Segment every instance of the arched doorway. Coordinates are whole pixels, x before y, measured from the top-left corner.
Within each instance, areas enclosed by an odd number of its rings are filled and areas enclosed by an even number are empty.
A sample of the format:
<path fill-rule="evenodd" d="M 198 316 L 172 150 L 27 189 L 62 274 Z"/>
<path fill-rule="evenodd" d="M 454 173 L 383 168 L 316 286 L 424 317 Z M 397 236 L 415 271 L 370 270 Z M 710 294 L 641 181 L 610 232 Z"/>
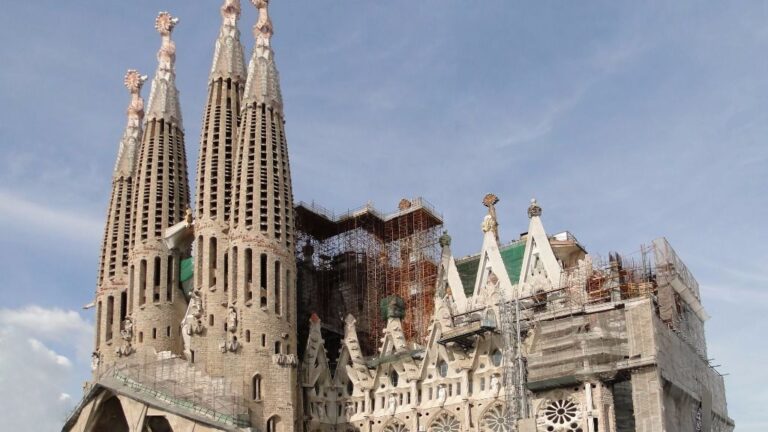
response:
<path fill-rule="evenodd" d="M 91 431 L 94 432 L 129 432 L 129 427 L 121 404 L 119 400 L 115 395 L 109 398 L 98 407 L 97 418 Z"/>
<path fill-rule="evenodd" d="M 169 422 L 166 417 L 162 416 L 147 416 L 145 422 L 143 432 L 174 432 Z"/>

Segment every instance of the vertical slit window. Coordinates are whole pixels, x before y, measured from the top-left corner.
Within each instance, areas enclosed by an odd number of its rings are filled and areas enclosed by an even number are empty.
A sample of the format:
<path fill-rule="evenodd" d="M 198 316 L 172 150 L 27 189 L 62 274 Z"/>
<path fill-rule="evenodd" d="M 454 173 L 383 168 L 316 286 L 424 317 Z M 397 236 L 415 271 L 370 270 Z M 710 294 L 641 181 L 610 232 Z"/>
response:
<path fill-rule="evenodd" d="M 217 260 L 217 240 L 214 236 L 209 239 L 209 249 L 208 253 L 209 257 L 209 287 L 213 288 L 216 284 Z"/>
<path fill-rule="evenodd" d="M 246 301 L 252 300 L 253 296 L 252 290 L 253 274 L 253 267 L 252 250 L 249 248 L 245 249 L 244 260 L 244 273 L 245 291 L 245 295 Z"/>
<path fill-rule="evenodd" d="M 223 265 L 223 288 L 224 292 L 228 292 L 229 280 L 229 254 L 225 252 L 224 256 Z"/>
<path fill-rule="evenodd" d="M 166 284 L 167 282 L 166 291 L 166 301 L 171 302 L 172 298 L 174 283 L 173 284 L 175 268 L 174 263 L 174 257 L 168 255 L 166 265 Z"/>
<path fill-rule="evenodd" d="M 130 313 L 133 309 L 134 296 L 134 292 L 135 274 L 134 275 L 135 267 L 130 265 L 129 274 L 128 297 L 128 313 Z"/>
<path fill-rule="evenodd" d="M 282 313 L 281 296 L 281 292 L 282 288 L 281 283 L 281 264 L 279 261 L 275 261 L 274 267 L 274 307 L 275 313 L 279 315 Z"/>
<path fill-rule="evenodd" d="M 106 327 L 106 341 L 111 341 L 113 334 L 114 312 L 114 297 L 109 296 L 107 300 L 107 304 Z"/>
<path fill-rule="evenodd" d="M 97 321 L 96 332 L 96 350 L 98 350 L 100 345 L 101 330 L 102 324 L 102 303 L 100 300 L 97 305 L 97 316 L 96 323 Z"/>
<path fill-rule="evenodd" d="M 153 274 L 153 302 L 160 302 L 160 294 L 161 272 L 160 274 L 161 266 L 161 257 L 154 257 Z"/>
<path fill-rule="evenodd" d="M 233 290 L 232 294 L 233 298 L 237 298 L 238 274 L 238 251 L 237 247 L 233 247 L 232 252 L 232 282 Z"/>
<path fill-rule="evenodd" d="M 141 260 L 140 264 L 139 275 L 139 305 L 144 305 L 146 302 L 146 294 L 147 264 L 146 260 Z"/>

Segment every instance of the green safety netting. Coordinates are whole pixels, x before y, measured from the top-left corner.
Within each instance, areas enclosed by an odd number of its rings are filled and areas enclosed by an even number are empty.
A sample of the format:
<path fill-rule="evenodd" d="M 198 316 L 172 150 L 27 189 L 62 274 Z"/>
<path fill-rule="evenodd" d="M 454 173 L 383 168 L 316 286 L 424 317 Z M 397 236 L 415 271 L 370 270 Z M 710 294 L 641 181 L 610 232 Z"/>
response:
<path fill-rule="evenodd" d="M 501 248 L 500 254 L 508 275 L 513 285 L 519 281 L 525 248 L 525 242 L 518 242 Z M 466 295 L 469 296 L 473 295 L 475 281 L 480 260 L 480 256 L 475 256 L 457 263 L 457 268 Z"/>
<path fill-rule="evenodd" d="M 180 266 L 180 279 L 182 288 L 187 298 L 189 298 L 193 289 L 194 262 L 193 258 L 190 257 L 181 261 Z"/>

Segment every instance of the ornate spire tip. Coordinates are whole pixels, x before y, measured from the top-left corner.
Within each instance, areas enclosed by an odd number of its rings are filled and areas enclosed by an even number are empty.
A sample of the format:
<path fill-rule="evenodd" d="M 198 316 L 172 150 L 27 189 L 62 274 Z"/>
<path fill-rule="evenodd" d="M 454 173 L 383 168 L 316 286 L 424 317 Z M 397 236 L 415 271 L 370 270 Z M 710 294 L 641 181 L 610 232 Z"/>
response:
<path fill-rule="evenodd" d="M 531 203 L 528 209 L 528 214 L 529 218 L 538 217 L 542 216 L 542 209 L 535 198 L 533 198 L 532 200 L 531 198 Z"/>
<path fill-rule="evenodd" d="M 124 78 L 124 84 L 131 94 L 139 94 L 144 84 L 147 80 L 148 76 L 140 74 L 137 70 L 129 69 L 126 74 Z"/>
<path fill-rule="evenodd" d="M 225 0 L 223 5 L 221 9 L 222 17 L 226 19 L 235 20 L 240 16 L 241 12 L 241 5 L 240 0 Z"/>
<path fill-rule="evenodd" d="M 179 17 L 174 17 L 168 12 L 164 11 L 159 13 L 155 21 L 155 28 L 161 35 L 166 36 L 170 35 L 175 27 L 179 22 Z"/>

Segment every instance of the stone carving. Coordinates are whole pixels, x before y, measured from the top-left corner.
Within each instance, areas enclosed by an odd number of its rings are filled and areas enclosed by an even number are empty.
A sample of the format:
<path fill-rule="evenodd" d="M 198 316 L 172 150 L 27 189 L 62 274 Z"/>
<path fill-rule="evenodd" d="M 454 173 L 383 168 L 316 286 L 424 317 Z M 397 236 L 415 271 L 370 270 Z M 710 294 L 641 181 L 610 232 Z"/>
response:
<path fill-rule="evenodd" d="M 441 413 L 429 427 L 429 432 L 459 432 L 461 429 L 461 425 L 459 421 L 453 416 L 446 413 Z"/>
<path fill-rule="evenodd" d="M 501 405 L 495 405 L 484 414 L 480 422 L 481 428 L 481 432 L 508 432 L 510 429 L 506 418 L 505 418 L 503 409 Z"/>
<path fill-rule="evenodd" d="M 439 242 L 440 246 L 444 248 L 446 247 L 450 247 L 452 242 L 452 238 L 451 237 L 448 233 L 448 231 L 444 231 L 440 238 L 439 237 Z"/>
<path fill-rule="evenodd" d="M 227 330 L 231 333 L 235 333 L 237 329 L 238 319 L 238 315 L 236 310 L 234 306 L 230 306 L 228 309 L 227 322 Z"/>
<path fill-rule="evenodd" d="M 489 232 L 493 232 L 498 243 L 499 238 L 498 229 L 498 221 L 495 206 L 499 201 L 499 199 L 496 195 L 492 194 L 487 194 L 483 200 L 483 205 L 487 207 L 489 212 L 485 217 L 482 224 L 482 231 L 485 233 Z"/>
<path fill-rule="evenodd" d="M 219 345 L 219 351 L 223 353 L 232 352 L 237 352 L 240 347 L 240 344 L 236 336 L 231 336 L 233 337 L 229 340 L 224 339 Z"/>
<path fill-rule="evenodd" d="M 101 356 L 99 352 L 95 351 L 92 353 L 91 362 L 91 367 L 92 371 L 96 371 L 99 368 L 101 360 Z"/>
<path fill-rule="evenodd" d="M 401 297 L 395 296 L 390 296 L 383 299 L 380 304 L 380 312 L 383 319 L 387 320 L 395 318 L 402 319 L 405 317 L 405 303 Z"/>
<path fill-rule="evenodd" d="M 498 398 L 499 395 L 501 390 L 501 382 L 498 374 L 493 374 L 490 380 L 490 389 L 493 396 Z"/>
<path fill-rule="evenodd" d="M 388 397 L 387 411 L 389 415 L 395 415 L 397 408 L 397 399 L 395 395 L 394 394 L 390 394 L 389 399 Z"/>
<path fill-rule="evenodd" d="M 131 318 L 127 316 L 123 322 L 123 328 L 120 333 L 123 340 L 127 341 L 131 341 L 133 336 L 133 322 Z"/>
<path fill-rule="evenodd" d="M 195 290 L 192 293 L 186 315 L 182 325 L 182 330 L 183 334 L 189 336 L 202 334 L 204 327 L 202 320 L 203 313 L 202 300 L 199 295 L 199 291 Z"/>
<path fill-rule="evenodd" d="M 162 44 L 158 54 L 159 66 L 161 70 L 171 70 L 175 61 L 175 57 L 176 49 L 175 44 L 171 39 L 171 35 L 173 30 L 179 21 L 179 18 L 173 16 L 167 12 L 160 12 L 155 22 L 155 27 L 162 37 Z"/>
<path fill-rule="evenodd" d="M 437 400 L 440 407 L 444 406 L 447 400 L 447 393 L 446 386 L 441 384 L 438 388 L 437 393 Z"/>
<path fill-rule="evenodd" d="M 274 30 L 268 11 L 269 0 L 250 0 L 259 10 L 259 16 L 256 24 L 254 27 L 254 36 L 256 39 L 256 51 L 260 57 L 268 58 L 271 39 Z"/>
<path fill-rule="evenodd" d="M 393 422 L 386 426 L 383 430 L 383 432 L 409 432 L 408 428 L 406 427 L 401 423 L 394 421 Z"/>
<path fill-rule="evenodd" d="M 528 214 L 529 218 L 538 217 L 542 216 L 542 209 L 535 198 L 531 200 L 531 203 L 528 209 Z"/>
<path fill-rule="evenodd" d="M 237 20 L 241 13 L 241 5 L 240 0 L 225 0 L 224 4 L 221 8 L 221 14 L 224 21 L 224 25 L 231 26 L 237 26 Z"/>
<path fill-rule="evenodd" d="M 133 353 L 136 352 L 129 341 L 121 346 L 116 349 L 115 352 L 116 353 L 118 357 L 125 357 L 129 356 Z"/>
<path fill-rule="evenodd" d="M 133 69 L 129 69 L 126 74 L 124 78 L 124 84 L 129 91 L 133 95 L 139 95 L 144 84 L 148 78 L 146 75 L 141 75 L 138 71 Z"/>
<path fill-rule="evenodd" d="M 274 354 L 272 357 L 273 363 L 280 366 L 289 367 L 296 367 L 298 364 L 298 359 L 296 355 L 292 354 Z"/>

